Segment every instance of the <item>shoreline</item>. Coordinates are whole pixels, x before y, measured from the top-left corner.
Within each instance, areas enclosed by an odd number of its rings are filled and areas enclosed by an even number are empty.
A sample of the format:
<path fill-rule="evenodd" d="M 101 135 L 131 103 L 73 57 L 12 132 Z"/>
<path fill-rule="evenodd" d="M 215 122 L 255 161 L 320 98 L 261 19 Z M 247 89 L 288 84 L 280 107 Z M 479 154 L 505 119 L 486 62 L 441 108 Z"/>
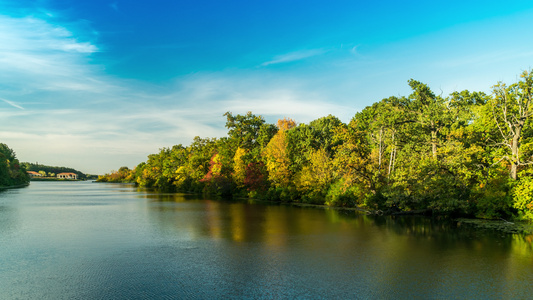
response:
<path fill-rule="evenodd" d="M 24 184 L 15 185 L 11 186 L 0 186 L 0 190 L 10 189 L 21 188 L 26 187 L 30 185 L 29 181 L 28 183 Z"/>
<path fill-rule="evenodd" d="M 29 182 L 34 181 L 85 181 L 87 180 L 79 179 L 71 179 L 53 178 L 33 178 L 29 180 L 31 181 Z"/>

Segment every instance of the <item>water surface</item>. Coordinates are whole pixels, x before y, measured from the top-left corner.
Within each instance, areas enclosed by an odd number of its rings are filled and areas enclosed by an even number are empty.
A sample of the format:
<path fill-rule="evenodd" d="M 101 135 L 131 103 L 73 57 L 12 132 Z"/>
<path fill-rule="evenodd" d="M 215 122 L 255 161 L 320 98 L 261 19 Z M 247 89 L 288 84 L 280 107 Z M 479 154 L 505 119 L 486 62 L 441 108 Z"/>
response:
<path fill-rule="evenodd" d="M 178 194 L 168 194 L 139 190 L 129 185 L 82 182 L 33 182 L 26 188 L 0 192 L 0 299 L 134 299 L 291 298 L 314 299 L 324 298 L 425 299 L 461 298 L 508 299 L 524 299 L 533 296 L 533 236 L 512 235 L 460 226 L 452 222 L 421 217 L 372 217 L 345 211 L 295 207 L 288 205 L 211 200 Z"/>

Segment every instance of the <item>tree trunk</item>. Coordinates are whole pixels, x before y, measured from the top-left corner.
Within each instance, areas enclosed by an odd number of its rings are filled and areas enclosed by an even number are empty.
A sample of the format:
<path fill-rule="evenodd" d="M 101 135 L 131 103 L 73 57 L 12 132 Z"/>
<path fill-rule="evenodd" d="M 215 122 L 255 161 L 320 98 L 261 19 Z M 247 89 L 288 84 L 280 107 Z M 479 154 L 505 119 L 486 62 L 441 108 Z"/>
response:
<path fill-rule="evenodd" d="M 391 174 L 394 168 L 395 152 L 396 150 L 394 138 L 395 137 L 395 133 L 393 130 L 392 135 L 392 140 L 391 144 L 392 146 L 389 163 L 388 174 L 388 178 L 390 178 L 390 174 Z"/>
<path fill-rule="evenodd" d="M 379 169 L 381 172 L 382 158 L 383 147 L 382 145 L 383 127 L 380 127 L 379 140 L 379 148 L 378 161 Z"/>
<path fill-rule="evenodd" d="M 512 154 L 511 165 L 510 177 L 514 180 L 517 180 L 517 169 L 520 162 L 519 154 L 520 140 L 521 131 L 523 126 L 523 124 L 519 124 L 514 128 L 516 128 L 512 139 L 511 150 Z"/>
<path fill-rule="evenodd" d="M 435 161 L 437 158 L 437 130 L 435 129 L 435 125 L 433 121 L 431 123 L 431 138 L 432 152 L 432 156 Z"/>

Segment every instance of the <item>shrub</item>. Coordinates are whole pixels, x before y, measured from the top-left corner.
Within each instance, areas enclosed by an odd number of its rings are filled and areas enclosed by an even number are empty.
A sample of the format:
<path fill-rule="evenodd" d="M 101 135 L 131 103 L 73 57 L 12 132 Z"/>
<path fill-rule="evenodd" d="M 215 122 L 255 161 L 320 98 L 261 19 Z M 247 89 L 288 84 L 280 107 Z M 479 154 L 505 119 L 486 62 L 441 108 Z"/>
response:
<path fill-rule="evenodd" d="M 531 221 L 533 218 L 533 177 L 528 176 L 522 177 L 513 189 L 512 193 L 513 197 L 513 202 L 512 206 L 519 211 L 518 212 L 519 218 Z"/>

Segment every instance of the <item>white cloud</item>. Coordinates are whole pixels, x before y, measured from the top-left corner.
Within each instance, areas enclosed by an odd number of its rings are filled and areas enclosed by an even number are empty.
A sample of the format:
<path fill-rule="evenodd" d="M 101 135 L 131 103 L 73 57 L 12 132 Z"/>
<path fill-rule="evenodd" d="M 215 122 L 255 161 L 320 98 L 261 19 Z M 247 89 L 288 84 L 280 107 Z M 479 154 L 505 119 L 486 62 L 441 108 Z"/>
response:
<path fill-rule="evenodd" d="M 93 53 L 98 51 L 97 47 L 91 44 L 86 42 L 84 43 L 79 43 L 75 41 L 71 41 L 70 43 L 61 44 L 59 49 L 69 52 L 71 51 L 83 53 Z"/>
<path fill-rule="evenodd" d="M 276 64 L 285 63 L 302 60 L 305 59 L 316 56 L 324 54 L 326 51 L 323 49 L 312 49 L 310 50 L 305 50 L 297 51 L 281 55 L 275 56 L 272 60 L 262 63 L 261 66 L 266 66 Z"/>

